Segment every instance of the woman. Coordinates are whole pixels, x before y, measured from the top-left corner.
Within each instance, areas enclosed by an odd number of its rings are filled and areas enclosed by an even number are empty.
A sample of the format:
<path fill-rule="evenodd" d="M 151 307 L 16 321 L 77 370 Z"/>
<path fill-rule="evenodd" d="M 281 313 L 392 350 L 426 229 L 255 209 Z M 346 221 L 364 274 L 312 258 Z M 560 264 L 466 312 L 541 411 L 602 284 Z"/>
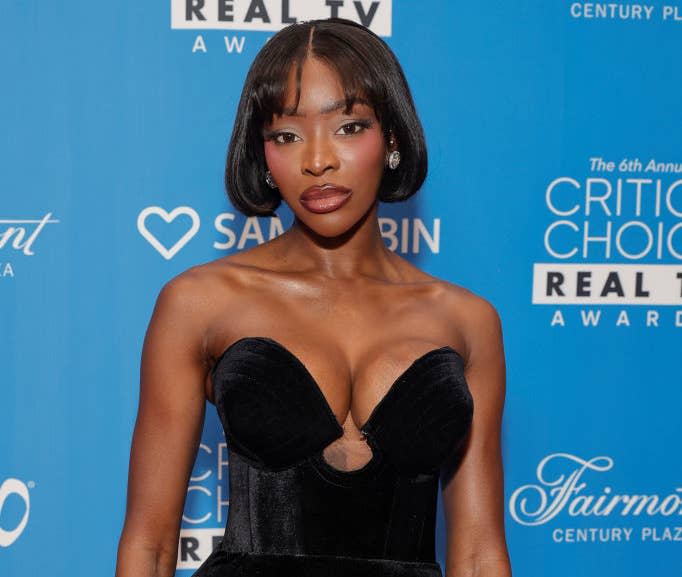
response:
<path fill-rule="evenodd" d="M 257 247 L 192 268 L 165 284 L 158 298 L 143 345 L 139 412 L 132 443 L 127 514 L 119 546 L 117 577 L 169 577 L 174 574 L 180 522 L 188 480 L 200 438 L 206 399 L 215 404 L 226 432 L 229 450 L 229 515 L 224 539 L 195 576 L 441 576 L 434 545 L 437 490 L 441 482 L 447 529 L 446 576 L 504 577 L 511 574 L 504 535 L 500 427 L 504 400 L 505 370 L 500 320 L 491 303 L 463 288 L 430 276 L 386 248 L 378 227 L 377 204 L 407 199 L 419 189 L 426 175 L 426 151 L 421 127 L 400 65 L 384 42 L 368 30 L 347 20 L 332 19 L 293 24 L 271 38 L 255 59 L 244 86 L 227 158 L 226 183 L 232 204 L 247 215 L 271 215 L 283 200 L 295 214 L 292 226 L 280 236 Z"/>

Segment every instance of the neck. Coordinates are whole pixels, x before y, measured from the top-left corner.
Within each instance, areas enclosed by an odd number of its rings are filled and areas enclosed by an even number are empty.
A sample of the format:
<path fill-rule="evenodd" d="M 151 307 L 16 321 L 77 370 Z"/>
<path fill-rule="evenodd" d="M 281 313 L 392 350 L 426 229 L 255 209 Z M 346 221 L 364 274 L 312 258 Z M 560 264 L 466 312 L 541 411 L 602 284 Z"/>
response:
<path fill-rule="evenodd" d="M 386 278 L 394 269 L 391 251 L 387 248 L 381 234 L 377 217 L 378 201 L 352 228 L 340 235 L 332 237 L 326 237 L 318 234 L 297 218 L 282 237 L 286 237 L 286 259 L 301 264 L 303 269 L 331 279 L 343 279 L 350 280 L 360 277 Z"/>

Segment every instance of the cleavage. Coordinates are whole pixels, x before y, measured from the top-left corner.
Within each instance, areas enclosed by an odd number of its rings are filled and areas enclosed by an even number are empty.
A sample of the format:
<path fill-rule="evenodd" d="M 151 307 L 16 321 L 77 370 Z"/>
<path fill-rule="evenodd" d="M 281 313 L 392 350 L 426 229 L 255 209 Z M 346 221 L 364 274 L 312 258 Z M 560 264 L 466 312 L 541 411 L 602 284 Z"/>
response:
<path fill-rule="evenodd" d="M 354 381 L 348 387 L 348 408 L 344 422 L 339 422 L 318 380 L 310 371 L 298 355 L 278 341 L 269 337 L 256 336 L 240 338 L 229 346 L 217 360 L 215 366 L 217 367 L 222 357 L 239 344 L 246 345 L 248 341 L 259 341 L 273 347 L 285 356 L 293 365 L 297 366 L 312 391 L 319 400 L 320 410 L 326 414 L 331 424 L 338 431 L 334 440 L 317 453 L 322 462 L 337 472 L 355 472 L 368 466 L 375 456 L 371 446 L 368 442 L 365 433 L 372 425 L 380 410 L 390 395 L 395 394 L 402 381 L 414 367 L 428 358 L 430 355 L 449 347 L 431 348 L 421 355 L 399 363 L 399 367 L 384 354 L 382 362 L 374 363 L 373 373 L 378 375 L 382 372 L 390 374 L 389 378 L 376 379 L 385 383 L 382 391 L 374 394 L 374 398 L 370 403 L 372 407 L 362 426 L 358 427 L 352 412 Z M 363 381 L 370 380 L 362 376 Z"/>
<path fill-rule="evenodd" d="M 349 385 L 343 384 L 325 386 L 321 383 L 328 383 L 329 379 L 315 376 L 309 369 L 309 364 L 303 361 L 301 356 L 275 339 L 264 338 L 274 346 L 282 350 L 294 364 L 298 365 L 308 380 L 313 391 L 319 395 L 322 407 L 330 416 L 330 420 L 338 429 L 338 437 L 322 449 L 318 456 L 323 464 L 338 472 L 358 472 L 367 467 L 375 458 L 374 452 L 367 441 L 364 430 L 371 422 L 373 416 L 396 383 L 397 379 L 390 379 L 390 384 L 386 385 L 384 390 L 373 394 L 370 403 L 372 407 L 364 420 L 357 419 L 353 413 L 353 399 L 358 394 L 354 392 L 356 380 L 353 376 L 353 371 L 347 370 L 348 377 L 341 376 L 340 381 L 350 381 Z M 347 408 L 344 421 L 339 421 L 333 406 L 337 403 L 329 403 L 329 389 L 344 388 L 345 403 Z M 374 363 L 373 374 L 382 373 L 381 368 L 391 365 L 385 359 L 384 362 Z M 370 379 L 362 378 L 363 382 Z M 364 424 L 358 425 L 357 420 Z M 325 354 L 318 357 L 325 358 Z M 365 368 L 360 373 L 365 373 Z"/>
<path fill-rule="evenodd" d="M 348 431 L 359 434 L 370 425 L 373 418 L 388 398 L 399 385 L 399 381 L 420 363 L 424 361 L 431 355 L 447 347 L 431 347 L 425 352 L 417 356 L 412 355 L 408 361 L 402 360 L 394 363 L 385 353 L 379 362 L 373 362 L 373 374 L 389 373 L 390 378 L 382 377 L 375 379 L 370 379 L 362 375 L 360 380 L 352 375 L 365 373 L 366 369 L 359 371 L 348 371 L 350 377 L 340 380 L 348 380 L 351 384 L 330 385 L 326 386 L 322 384 L 330 379 L 321 379 L 315 376 L 311 371 L 308 364 L 299 355 L 279 341 L 270 337 L 245 337 L 241 340 L 255 339 L 267 342 L 285 354 L 301 371 L 320 398 L 321 403 L 338 429 L 344 428 L 344 437 Z M 382 390 L 377 391 L 376 386 L 364 385 L 363 388 L 374 389 L 373 398 L 369 403 L 370 407 L 367 412 L 367 417 L 361 421 L 363 425 L 358 425 L 353 410 L 353 400 L 359 393 L 354 392 L 358 380 L 368 382 L 375 380 L 383 383 Z M 347 389 L 347 410 L 343 421 L 339 421 L 332 405 L 329 401 L 328 390 L 338 387 Z M 325 362 L 319 363 L 324 366 Z"/>

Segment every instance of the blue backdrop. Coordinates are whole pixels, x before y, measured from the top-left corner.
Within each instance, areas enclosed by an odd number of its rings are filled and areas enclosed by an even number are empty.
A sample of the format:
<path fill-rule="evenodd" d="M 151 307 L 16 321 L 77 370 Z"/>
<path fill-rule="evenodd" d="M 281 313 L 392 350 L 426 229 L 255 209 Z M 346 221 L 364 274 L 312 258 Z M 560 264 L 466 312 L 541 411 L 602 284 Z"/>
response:
<path fill-rule="evenodd" d="M 431 172 L 420 194 L 400 206 L 381 205 L 382 226 L 388 245 L 430 273 L 469 288 L 495 304 L 503 321 L 508 372 L 504 430 L 506 531 L 515 576 L 668 576 L 682 574 L 682 471 L 678 441 L 682 432 L 682 75 L 682 3 L 527 1 L 503 2 L 368 0 L 341 3 L 339 15 L 362 20 L 385 38 L 404 65 L 428 139 Z M 280 219 L 244 218 L 229 205 L 222 190 L 223 160 L 240 90 L 250 63 L 267 38 L 288 19 L 331 16 L 325 0 L 255 2 L 141 2 L 35 2 L 7 0 L 0 5 L 0 51 L 2 55 L 0 217 L 0 576 L 112 576 L 124 510 L 129 446 L 137 405 L 141 343 L 160 286 L 187 268 L 271 238 L 292 221 L 284 207 Z M 229 506 L 226 447 L 213 406 L 209 406 L 204 434 L 188 494 L 179 559 L 179 575 L 188 576 L 210 550 L 212 535 L 221 535 Z M 438 555 L 444 565 L 444 529 L 440 512 Z"/>

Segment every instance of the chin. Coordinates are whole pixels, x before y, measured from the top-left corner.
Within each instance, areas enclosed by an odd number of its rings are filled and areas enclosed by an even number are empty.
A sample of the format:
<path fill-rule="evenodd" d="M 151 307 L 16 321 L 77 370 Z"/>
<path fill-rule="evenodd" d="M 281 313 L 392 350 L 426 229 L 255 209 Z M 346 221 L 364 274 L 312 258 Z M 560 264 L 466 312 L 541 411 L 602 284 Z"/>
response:
<path fill-rule="evenodd" d="M 360 227 L 373 206 L 372 204 L 367 210 L 362 213 L 351 210 L 344 211 L 343 209 L 330 213 L 318 214 L 311 213 L 304 210 L 303 213 L 296 215 L 297 219 L 316 235 L 330 239 L 342 236 Z"/>
<path fill-rule="evenodd" d="M 317 219 L 313 218 L 305 221 L 301 220 L 309 230 L 319 236 L 330 239 L 339 237 L 347 233 L 354 228 L 355 222 L 347 219 L 339 219 L 333 222 L 330 220 L 323 222 L 316 221 Z"/>

